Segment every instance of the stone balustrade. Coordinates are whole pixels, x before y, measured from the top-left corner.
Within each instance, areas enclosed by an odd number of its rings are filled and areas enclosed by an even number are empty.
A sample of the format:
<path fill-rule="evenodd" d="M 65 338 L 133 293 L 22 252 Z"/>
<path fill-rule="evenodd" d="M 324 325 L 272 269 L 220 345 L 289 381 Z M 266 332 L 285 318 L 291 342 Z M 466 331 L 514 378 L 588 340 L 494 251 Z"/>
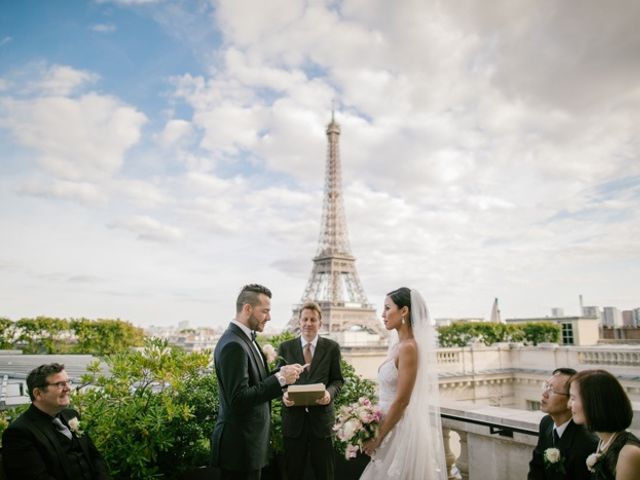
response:
<path fill-rule="evenodd" d="M 555 368 L 572 367 L 578 370 L 593 368 L 604 368 L 620 378 L 632 401 L 640 401 L 640 377 L 637 372 L 640 365 L 640 345 L 567 346 L 555 344 L 543 344 L 536 346 L 524 346 L 520 344 L 500 343 L 490 346 L 479 344 L 458 348 L 440 348 L 437 352 L 437 358 L 442 396 L 448 400 L 467 401 L 496 406 L 505 406 L 526 409 L 537 409 L 536 403 L 540 398 L 540 387 Z M 343 357 L 353 365 L 357 372 L 367 378 L 375 379 L 378 367 L 387 354 L 386 348 L 343 348 Z"/>

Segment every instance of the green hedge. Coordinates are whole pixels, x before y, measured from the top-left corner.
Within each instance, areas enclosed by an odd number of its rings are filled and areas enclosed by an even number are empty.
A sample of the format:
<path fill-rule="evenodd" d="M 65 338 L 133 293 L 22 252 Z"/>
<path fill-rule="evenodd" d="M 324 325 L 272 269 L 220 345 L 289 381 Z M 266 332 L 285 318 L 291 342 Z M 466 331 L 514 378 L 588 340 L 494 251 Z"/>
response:
<path fill-rule="evenodd" d="M 558 343 L 561 337 L 561 326 L 553 322 L 533 322 L 510 324 L 491 322 L 465 322 L 459 321 L 447 326 L 438 327 L 440 347 L 463 347 L 475 342 L 483 343 L 488 346 L 500 342 L 521 342 L 534 345 L 545 342 Z"/>

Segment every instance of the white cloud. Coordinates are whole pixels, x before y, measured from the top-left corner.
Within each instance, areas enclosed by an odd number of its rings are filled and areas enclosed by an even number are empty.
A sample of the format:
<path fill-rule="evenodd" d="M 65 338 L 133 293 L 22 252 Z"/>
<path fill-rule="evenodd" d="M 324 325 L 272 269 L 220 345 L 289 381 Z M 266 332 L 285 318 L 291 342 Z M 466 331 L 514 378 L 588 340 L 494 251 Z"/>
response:
<path fill-rule="evenodd" d="M 57 198 L 70 200 L 89 205 L 105 203 L 107 199 L 105 193 L 99 189 L 96 185 L 84 182 L 76 182 L 59 180 L 48 183 L 30 181 L 18 189 L 19 193 L 47 198 Z"/>
<path fill-rule="evenodd" d="M 111 33 L 116 31 L 117 27 L 113 24 L 109 23 L 105 24 L 101 24 L 95 24 L 90 26 L 91 30 L 96 32 L 103 33 Z"/>
<path fill-rule="evenodd" d="M 164 129 L 157 138 L 161 146 L 165 148 L 169 148 L 179 143 L 180 141 L 188 139 L 192 133 L 192 127 L 189 121 L 178 119 L 174 119 L 167 122 Z"/>
<path fill-rule="evenodd" d="M 126 150 L 138 142 L 142 125 L 147 121 L 145 115 L 111 97 L 88 93 L 76 99 L 57 96 L 35 98 L 31 100 L 4 99 L 0 104 L 0 108 L 6 116 L 0 125 L 10 130 L 17 142 L 38 152 L 38 159 L 41 166 L 56 176 L 71 180 L 95 179 L 111 175 L 121 167 Z"/>
<path fill-rule="evenodd" d="M 147 216 L 138 215 L 113 222 L 110 226 L 115 229 L 121 229 L 135 234 L 139 240 L 166 242 L 164 241 L 169 241 L 178 240 L 183 237 L 182 231 L 178 228 L 164 224 L 157 220 Z"/>
<path fill-rule="evenodd" d="M 98 80 L 98 76 L 90 72 L 75 69 L 65 65 L 52 65 L 42 72 L 42 78 L 30 83 L 29 88 L 34 91 L 43 96 L 67 96 L 84 87 L 88 84 L 94 83 Z"/>

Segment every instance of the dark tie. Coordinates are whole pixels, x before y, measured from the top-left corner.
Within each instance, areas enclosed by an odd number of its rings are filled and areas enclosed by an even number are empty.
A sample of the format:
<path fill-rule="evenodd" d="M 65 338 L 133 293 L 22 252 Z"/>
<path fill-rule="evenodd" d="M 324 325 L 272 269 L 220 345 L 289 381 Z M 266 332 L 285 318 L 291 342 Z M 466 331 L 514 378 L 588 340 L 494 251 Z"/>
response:
<path fill-rule="evenodd" d="M 72 434 L 68 427 L 57 417 L 54 417 L 52 421 L 57 431 L 64 435 L 66 437 L 70 440 L 72 439 Z"/>
<path fill-rule="evenodd" d="M 254 343 L 256 341 L 256 337 L 257 335 L 255 331 L 251 331 L 251 339 Z"/>
<path fill-rule="evenodd" d="M 560 438 L 556 429 L 554 427 L 553 432 L 553 443 L 554 447 L 557 447 L 559 445 L 560 439 Z"/>
<path fill-rule="evenodd" d="M 311 343 L 309 342 L 307 343 L 306 343 L 304 348 L 303 353 L 305 364 L 311 364 L 312 360 Z"/>

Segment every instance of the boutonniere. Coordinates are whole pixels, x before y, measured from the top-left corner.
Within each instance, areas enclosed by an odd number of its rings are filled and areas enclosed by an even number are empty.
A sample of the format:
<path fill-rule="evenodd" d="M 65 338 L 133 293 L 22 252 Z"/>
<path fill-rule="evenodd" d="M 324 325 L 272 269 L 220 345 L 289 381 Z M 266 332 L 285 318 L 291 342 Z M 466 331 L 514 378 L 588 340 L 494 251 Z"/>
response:
<path fill-rule="evenodd" d="M 276 349 L 272 345 L 267 343 L 262 348 L 262 352 L 265 356 L 269 367 L 273 371 L 276 367 L 279 360 L 281 362 L 286 364 L 286 360 L 282 357 L 278 355 Z"/>
<path fill-rule="evenodd" d="M 268 363 L 271 364 L 277 359 L 277 353 L 275 349 L 272 345 L 267 343 L 262 348 L 262 350 L 266 358 Z"/>
<path fill-rule="evenodd" d="M 84 431 L 80 429 L 80 423 L 78 418 L 77 417 L 73 417 L 67 422 L 71 431 L 76 434 L 76 435 L 79 439 L 84 433 Z"/>
<path fill-rule="evenodd" d="M 544 452 L 543 456 L 544 460 L 545 468 L 551 470 L 561 473 L 565 473 L 564 462 L 564 458 L 558 448 L 547 448 Z"/>

